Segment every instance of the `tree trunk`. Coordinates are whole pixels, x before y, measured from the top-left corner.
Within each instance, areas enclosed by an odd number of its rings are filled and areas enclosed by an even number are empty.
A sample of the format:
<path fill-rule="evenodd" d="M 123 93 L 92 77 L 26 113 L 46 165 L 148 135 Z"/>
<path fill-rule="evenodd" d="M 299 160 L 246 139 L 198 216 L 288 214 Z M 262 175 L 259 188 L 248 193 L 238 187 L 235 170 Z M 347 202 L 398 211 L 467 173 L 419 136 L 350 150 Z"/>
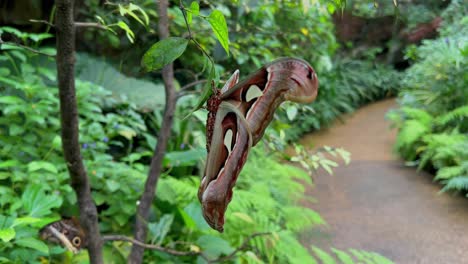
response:
<path fill-rule="evenodd" d="M 69 172 L 71 180 L 71 185 L 77 196 L 80 214 L 80 221 L 86 236 L 88 251 L 91 263 L 95 263 L 99 264 L 103 263 L 102 254 L 102 245 L 98 222 L 98 216 L 96 207 L 92 200 L 89 181 L 82 159 L 80 151 L 78 123 L 78 114 L 76 98 L 74 73 L 75 53 L 75 31 L 73 15 L 74 0 L 56 0 L 56 22 L 55 22 L 57 33 L 57 69 L 60 105 L 61 132 L 63 152 Z"/>
<path fill-rule="evenodd" d="M 166 101 L 165 110 L 161 127 L 159 132 L 157 144 L 151 161 L 150 168 L 144 190 L 137 211 L 134 235 L 135 239 L 144 243 L 147 235 L 147 222 L 149 215 L 152 202 L 154 198 L 158 180 L 161 172 L 163 158 L 165 153 L 172 126 L 176 103 L 176 96 L 174 86 L 174 81 L 173 64 L 171 63 L 163 68 L 162 75 L 165 87 Z M 168 5 L 168 0 L 157 1 L 159 12 L 158 28 L 160 40 L 169 37 L 169 22 L 167 13 Z M 127 263 L 137 264 L 141 263 L 143 258 L 144 249 L 134 243 Z"/>

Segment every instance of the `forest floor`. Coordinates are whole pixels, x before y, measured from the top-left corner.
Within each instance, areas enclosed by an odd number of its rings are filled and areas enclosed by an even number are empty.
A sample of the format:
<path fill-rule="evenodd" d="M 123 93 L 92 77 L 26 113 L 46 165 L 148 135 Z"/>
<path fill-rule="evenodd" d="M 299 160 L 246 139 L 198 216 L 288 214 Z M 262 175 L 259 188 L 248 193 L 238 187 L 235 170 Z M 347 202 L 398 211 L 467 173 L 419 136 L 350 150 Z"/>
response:
<path fill-rule="evenodd" d="M 307 202 L 309 207 L 319 212 L 328 224 L 303 235 L 302 242 L 307 245 L 316 245 L 325 249 L 332 247 L 340 249 L 354 248 L 377 252 L 397 263 L 408 264 L 449 264 L 468 263 L 466 252 L 468 252 L 468 199 L 446 193 L 439 194 L 441 186 L 432 181 L 433 177 L 426 172 L 417 172 L 415 168 L 405 167 L 403 161 L 393 154 L 392 147 L 397 132 L 389 129 L 389 123 L 384 117 L 388 110 L 397 106 L 395 100 L 391 99 L 369 105 L 346 117 L 330 128 L 305 136 L 301 142 L 305 145 L 342 147 L 352 153 L 350 165 L 340 165 L 331 176 L 322 170 L 314 178 L 315 186 L 306 193 L 316 199 L 317 203 Z"/>

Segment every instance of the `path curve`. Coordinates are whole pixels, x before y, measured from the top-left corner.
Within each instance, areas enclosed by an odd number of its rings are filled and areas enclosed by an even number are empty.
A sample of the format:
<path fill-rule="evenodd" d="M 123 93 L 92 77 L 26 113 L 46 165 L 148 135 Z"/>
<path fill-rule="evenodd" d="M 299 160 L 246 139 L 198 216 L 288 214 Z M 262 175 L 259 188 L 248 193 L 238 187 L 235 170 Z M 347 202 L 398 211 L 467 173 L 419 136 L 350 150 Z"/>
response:
<path fill-rule="evenodd" d="M 328 227 L 322 227 L 302 236 L 303 243 L 317 245 L 323 248 L 335 247 L 340 249 L 353 248 L 375 251 L 399 263 L 406 264 L 468 264 L 468 199 L 450 194 L 439 194 L 440 186 L 432 181 L 432 176 L 404 166 L 403 162 L 392 154 L 392 147 L 395 137 L 395 131 L 390 131 L 388 122 L 384 119 L 385 113 L 396 106 L 395 100 L 387 100 L 371 104 L 346 117 L 343 124 L 339 122 L 329 129 L 305 136 L 301 143 L 307 146 L 312 143 L 316 146 L 341 146 L 352 153 L 350 165 L 338 167 L 332 177 L 320 171 L 315 178 L 315 187 L 306 193 L 315 198 L 319 203 L 307 203 L 311 208 L 319 212 L 328 223 Z"/>

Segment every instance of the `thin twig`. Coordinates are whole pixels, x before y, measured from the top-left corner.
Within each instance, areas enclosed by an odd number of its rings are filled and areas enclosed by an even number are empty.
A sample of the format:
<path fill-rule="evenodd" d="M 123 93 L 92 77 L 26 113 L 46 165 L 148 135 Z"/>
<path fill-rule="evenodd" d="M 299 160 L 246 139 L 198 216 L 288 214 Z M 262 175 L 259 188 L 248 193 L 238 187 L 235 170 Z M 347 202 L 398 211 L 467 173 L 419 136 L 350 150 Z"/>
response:
<path fill-rule="evenodd" d="M 189 23 L 188 22 L 184 5 L 183 5 L 182 1 L 179 1 L 179 7 L 183 15 L 184 19 L 189 35 L 190 40 L 194 42 L 195 44 L 202 52 L 211 62 L 214 68 L 214 62 L 210 55 L 206 52 L 204 48 L 193 38 Z"/>
<path fill-rule="evenodd" d="M 167 253 L 176 256 L 191 256 L 198 255 L 202 254 L 200 252 L 190 251 L 180 251 L 168 248 L 163 247 L 158 245 L 150 244 L 146 244 L 137 240 L 133 239 L 133 238 L 122 235 L 107 235 L 102 237 L 103 242 L 104 241 L 124 241 L 132 243 L 142 247 L 146 249 L 150 249 L 159 251 Z"/>
<path fill-rule="evenodd" d="M 190 88 L 199 84 L 202 84 L 207 82 L 208 80 L 204 79 L 206 80 L 198 80 L 187 84 L 180 88 L 179 92 L 185 91 L 186 90 Z"/>
<path fill-rule="evenodd" d="M 96 28 L 106 30 L 107 30 L 107 27 L 99 23 L 91 22 L 74 22 L 75 27 L 79 27 Z M 51 27 L 55 28 L 55 25 L 45 20 L 39 20 L 31 19 L 28 21 L 35 23 L 40 23 L 45 24 Z"/>
<path fill-rule="evenodd" d="M 46 227 L 55 237 L 61 241 L 64 246 L 75 254 L 78 252 L 78 249 L 74 247 L 66 236 L 58 231 L 58 230 L 51 225 L 50 225 Z"/>
<path fill-rule="evenodd" d="M 92 28 L 96 28 L 104 30 L 107 30 L 107 27 L 99 23 L 91 22 L 75 22 L 75 27 L 83 27 Z"/>
<path fill-rule="evenodd" d="M 133 239 L 133 238 L 122 235 L 106 235 L 102 237 L 102 242 L 111 241 L 123 241 L 138 245 L 139 246 L 146 249 L 156 250 L 176 256 L 199 256 L 209 263 L 220 263 L 225 262 L 235 257 L 236 254 L 241 251 L 246 249 L 248 247 L 248 243 L 254 238 L 260 236 L 271 235 L 271 232 L 258 232 L 260 233 L 255 233 L 246 238 L 241 245 L 234 250 L 229 254 L 223 257 L 215 259 L 210 259 L 205 255 L 201 252 L 191 251 L 180 251 L 152 244 L 146 244 L 137 240 Z"/>
<path fill-rule="evenodd" d="M 45 24 L 51 27 L 55 28 L 55 25 L 49 22 L 50 21 L 43 20 L 39 20 L 31 19 L 28 21 L 35 23 L 40 23 Z"/>
<path fill-rule="evenodd" d="M 51 54 L 45 53 L 40 51 L 29 47 L 18 43 L 12 42 L 7 42 L 3 41 L 0 37 L 0 46 L 4 44 L 9 45 L 16 46 L 31 52 L 33 53 L 42 55 L 50 57 L 54 57 L 56 56 Z"/>

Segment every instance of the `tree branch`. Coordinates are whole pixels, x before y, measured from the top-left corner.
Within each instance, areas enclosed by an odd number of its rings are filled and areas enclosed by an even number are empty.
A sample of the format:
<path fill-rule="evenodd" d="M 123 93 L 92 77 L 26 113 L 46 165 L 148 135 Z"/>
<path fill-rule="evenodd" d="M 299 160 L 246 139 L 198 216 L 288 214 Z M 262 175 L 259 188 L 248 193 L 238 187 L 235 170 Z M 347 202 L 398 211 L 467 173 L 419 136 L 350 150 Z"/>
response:
<path fill-rule="evenodd" d="M 94 28 L 105 30 L 107 30 L 107 27 L 99 23 L 89 22 L 75 22 L 75 27 L 79 27 Z"/>
<path fill-rule="evenodd" d="M 228 255 L 214 259 L 210 259 L 205 255 L 201 252 L 189 251 L 180 251 L 151 244 L 146 244 L 132 238 L 126 236 L 120 235 L 107 235 L 102 237 L 103 241 L 124 241 L 129 242 L 140 247 L 147 249 L 155 250 L 163 252 L 176 256 L 199 256 L 203 258 L 207 263 L 223 263 L 230 260 L 234 258 L 237 253 L 248 248 L 248 245 L 251 240 L 256 237 L 261 236 L 267 235 L 271 235 L 271 232 L 258 232 L 260 233 L 255 233 L 249 236 L 245 239 L 241 245 L 234 250 Z"/>
<path fill-rule="evenodd" d="M 155 250 L 167 253 L 176 256 L 191 256 L 200 255 L 200 252 L 190 251 L 180 251 L 168 248 L 163 247 L 158 245 L 148 244 L 143 243 L 130 237 L 129 237 L 122 235 L 107 235 L 102 237 L 103 241 L 124 241 L 129 242 L 135 245 L 137 245 L 143 248 Z"/>
<path fill-rule="evenodd" d="M 99 23 L 91 22 L 74 22 L 74 24 L 76 28 L 81 27 L 96 28 L 100 29 L 107 30 L 107 27 Z M 28 21 L 35 23 L 40 23 L 45 24 L 53 28 L 55 28 L 55 24 L 50 23 L 49 21 L 43 20 L 39 20 L 31 19 Z"/>
<path fill-rule="evenodd" d="M 175 111 L 176 99 L 176 95 L 174 87 L 174 76 L 173 65 L 172 63 L 163 67 L 162 74 L 165 87 L 166 104 L 163 119 L 159 133 L 157 144 L 151 161 L 150 168 L 144 190 L 138 206 L 135 225 L 134 236 L 137 241 L 145 242 L 147 234 L 147 223 L 152 202 L 154 198 L 158 180 L 161 173 L 162 163 L 164 155 L 170 135 Z M 160 40 L 167 38 L 169 35 L 169 20 L 167 12 L 168 8 L 168 0 L 157 1 L 159 13 L 158 28 Z M 142 262 L 144 248 L 134 243 L 127 263 L 132 263 L 137 264 Z"/>
<path fill-rule="evenodd" d="M 102 254 L 102 245 L 98 223 L 98 216 L 96 208 L 91 196 L 89 181 L 82 159 L 80 151 L 79 137 L 78 114 L 75 86 L 74 68 L 75 58 L 75 32 L 73 14 L 74 0 L 56 0 L 57 57 L 57 71 L 59 92 L 62 146 L 71 181 L 71 185 L 77 196 L 80 214 L 80 221 L 88 241 L 88 252 L 91 263 L 95 263 L 99 264 L 103 263 Z"/>
<path fill-rule="evenodd" d="M 31 19 L 28 21 L 35 23 L 39 23 L 47 25 L 53 28 L 55 28 L 55 25 L 49 22 L 50 21 L 43 20 L 39 20 Z"/>

